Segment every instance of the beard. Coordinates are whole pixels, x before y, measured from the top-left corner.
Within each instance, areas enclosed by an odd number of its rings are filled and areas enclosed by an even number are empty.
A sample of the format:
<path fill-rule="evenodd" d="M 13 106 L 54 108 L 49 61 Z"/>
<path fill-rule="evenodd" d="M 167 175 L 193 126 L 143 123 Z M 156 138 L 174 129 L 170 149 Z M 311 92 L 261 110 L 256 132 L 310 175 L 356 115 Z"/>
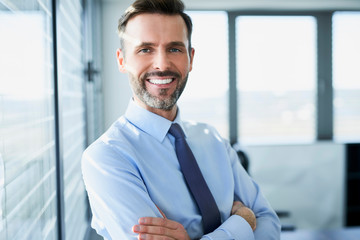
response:
<path fill-rule="evenodd" d="M 186 85 L 188 77 L 188 73 L 184 78 L 185 79 L 180 79 L 181 75 L 175 72 L 169 71 L 160 72 L 159 70 L 155 72 L 150 72 L 145 74 L 138 79 L 133 75 L 129 73 L 130 82 L 135 95 L 145 104 L 150 107 L 167 111 L 170 111 L 174 106 L 181 95 Z M 171 76 L 175 78 L 179 79 L 175 90 L 169 97 L 162 99 L 149 93 L 146 88 L 145 81 L 149 76 L 160 76 L 158 77 L 167 76 Z M 164 97 L 168 95 L 169 89 L 160 89 L 159 95 Z"/>

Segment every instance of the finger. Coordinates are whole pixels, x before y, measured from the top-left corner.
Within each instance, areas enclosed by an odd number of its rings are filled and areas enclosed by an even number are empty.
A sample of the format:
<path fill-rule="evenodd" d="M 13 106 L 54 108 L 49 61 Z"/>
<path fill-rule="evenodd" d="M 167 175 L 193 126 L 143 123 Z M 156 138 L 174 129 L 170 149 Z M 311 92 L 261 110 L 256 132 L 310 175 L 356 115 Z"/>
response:
<path fill-rule="evenodd" d="M 233 208 L 236 207 L 237 207 L 241 206 L 241 202 L 237 201 L 236 200 L 233 204 Z"/>
<path fill-rule="evenodd" d="M 256 217 L 252 210 L 246 207 L 241 207 L 235 214 L 240 216 L 244 218 L 249 224 L 254 232 L 255 228 L 256 230 Z"/>
<path fill-rule="evenodd" d="M 190 239 L 185 229 L 182 224 L 178 223 L 178 222 L 167 219 L 150 217 L 144 217 L 139 219 L 139 224 L 134 226 L 132 231 L 139 234 L 139 239 L 143 239 L 144 236 L 147 239 Z"/>
<path fill-rule="evenodd" d="M 140 234 L 147 234 L 156 235 L 167 236 L 171 236 L 171 232 L 172 230 L 168 228 L 157 226 L 138 225 L 136 225 L 134 226 L 133 227 L 133 232 Z"/>
<path fill-rule="evenodd" d="M 231 212 L 232 214 L 236 214 L 234 213 L 239 209 L 244 206 L 240 201 L 234 201 Z"/>
<path fill-rule="evenodd" d="M 174 238 L 166 236 L 157 235 L 145 234 L 139 234 L 138 236 L 138 240 L 174 240 L 177 238 Z"/>
<path fill-rule="evenodd" d="M 138 238 L 141 239 L 170 239 L 189 239 L 188 235 L 185 229 L 183 228 L 179 228 L 175 230 L 167 228 L 160 226 L 137 225 L 136 225 L 134 226 L 133 227 L 133 232 L 139 234 Z"/>
<path fill-rule="evenodd" d="M 240 204 L 238 204 L 235 202 L 234 202 L 231 210 L 231 214 L 235 214 L 236 211 L 240 208 L 239 205 Z"/>
<path fill-rule="evenodd" d="M 236 205 L 241 207 L 245 207 L 245 205 L 240 201 L 235 201 L 234 204 L 236 204 Z"/>
<path fill-rule="evenodd" d="M 160 226 L 172 229 L 177 229 L 179 224 L 179 223 L 176 222 L 165 218 L 149 217 L 143 217 L 139 219 L 139 224 L 141 225 L 156 226 Z"/>

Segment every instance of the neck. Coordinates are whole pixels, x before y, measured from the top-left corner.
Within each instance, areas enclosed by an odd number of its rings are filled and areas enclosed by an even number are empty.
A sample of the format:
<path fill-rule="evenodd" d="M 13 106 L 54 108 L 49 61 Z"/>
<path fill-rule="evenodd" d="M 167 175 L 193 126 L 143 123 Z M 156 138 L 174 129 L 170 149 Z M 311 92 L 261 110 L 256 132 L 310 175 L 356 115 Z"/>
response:
<path fill-rule="evenodd" d="M 145 109 L 149 111 L 165 118 L 169 120 L 169 121 L 173 121 L 176 117 L 177 113 L 177 107 L 176 103 L 170 110 L 165 110 L 151 107 L 147 105 L 140 100 L 135 96 L 134 98 L 135 102 Z"/>

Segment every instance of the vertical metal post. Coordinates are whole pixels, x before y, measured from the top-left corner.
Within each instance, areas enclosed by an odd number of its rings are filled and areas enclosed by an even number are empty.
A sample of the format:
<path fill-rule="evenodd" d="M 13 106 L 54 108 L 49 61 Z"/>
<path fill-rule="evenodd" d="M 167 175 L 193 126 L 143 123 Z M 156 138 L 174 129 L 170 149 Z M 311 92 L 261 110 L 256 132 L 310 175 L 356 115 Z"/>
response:
<path fill-rule="evenodd" d="M 83 11 L 82 15 L 83 27 L 82 31 L 83 35 L 86 41 L 84 39 L 84 50 L 83 48 L 84 56 L 84 65 L 85 69 L 84 74 L 84 91 L 85 95 L 84 102 L 85 110 L 86 132 L 86 146 L 90 145 L 90 144 L 93 139 L 89 136 L 94 136 L 93 129 L 93 121 L 90 120 L 94 113 L 92 113 L 93 109 L 92 107 L 93 95 L 94 76 L 93 65 L 92 58 L 93 60 L 92 51 L 92 18 L 93 20 L 92 12 L 94 4 L 94 0 L 82 0 Z M 91 230 L 90 223 L 92 214 L 91 213 L 90 205 L 86 193 L 86 202 L 87 208 L 86 219 L 89 223 L 85 238 L 86 240 L 90 234 Z"/>
<path fill-rule="evenodd" d="M 58 42 L 57 35 L 57 18 L 58 0 L 52 0 L 52 24 L 53 50 L 53 54 L 54 78 L 54 106 L 55 128 L 55 137 L 56 171 L 56 185 L 57 207 L 57 217 L 58 235 L 58 239 L 61 240 L 65 239 L 65 227 L 64 202 L 64 194 L 63 171 L 62 141 L 61 132 L 61 103 L 60 84 L 58 76 L 58 57 L 57 46 Z"/>
<path fill-rule="evenodd" d="M 236 25 L 235 27 L 236 14 L 232 13 L 233 12 L 228 12 L 228 34 L 229 56 L 229 138 L 231 145 L 238 141 L 238 125 L 237 98 L 236 74 Z"/>
<path fill-rule="evenodd" d="M 317 103 L 317 130 L 316 132 L 317 136 L 317 140 L 333 140 L 333 98 L 332 75 L 332 13 L 330 12 L 328 13 L 320 13 L 316 15 L 317 19 L 317 33 L 318 41 L 317 39 L 318 70 Z"/>

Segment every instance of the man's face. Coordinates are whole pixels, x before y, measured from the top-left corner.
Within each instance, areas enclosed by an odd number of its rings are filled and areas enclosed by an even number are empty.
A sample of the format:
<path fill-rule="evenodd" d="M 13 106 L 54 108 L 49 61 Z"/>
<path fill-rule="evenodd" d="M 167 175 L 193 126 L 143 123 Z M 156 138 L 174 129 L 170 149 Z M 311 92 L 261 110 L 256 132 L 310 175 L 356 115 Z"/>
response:
<path fill-rule="evenodd" d="M 188 48 L 187 29 L 184 21 L 180 15 L 173 16 L 160 14 L 141 14 L 134 17 L 128 21 L 124 35 L 124 50 L 118 50 L 118 59 L 120 71 L 124 72 L 128 72 L 135 99 L 140 101 L 147 108 L 161 109 L 166 111 L 171 110 L 180 96 L 186 84 L 188 74 L 192 68 L 192 61 L 194 53 L 193 49 L 189 53 Z"/>

